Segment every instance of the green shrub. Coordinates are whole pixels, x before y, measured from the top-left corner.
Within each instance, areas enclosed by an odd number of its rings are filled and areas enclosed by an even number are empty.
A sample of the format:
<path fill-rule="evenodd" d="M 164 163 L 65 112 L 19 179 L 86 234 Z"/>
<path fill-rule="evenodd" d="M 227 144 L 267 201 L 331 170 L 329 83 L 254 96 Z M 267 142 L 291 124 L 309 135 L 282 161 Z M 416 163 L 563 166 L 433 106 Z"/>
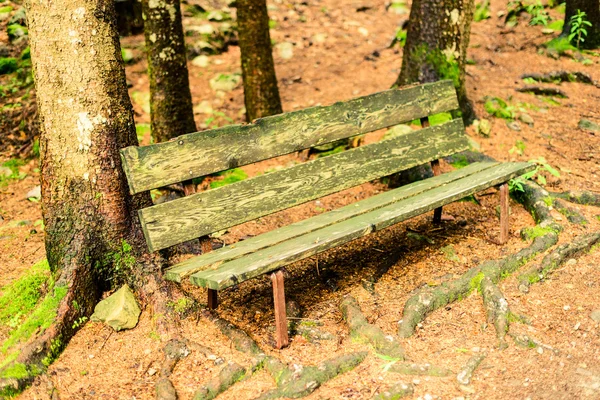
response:
<path fill-rule="evenodd" d="M 16 59 L 14 58 L 9 58 L 11 57 L 6 58 L 2 57 L 1 59 L 0 57 L 0 75 L 8 74 L 13 72 L 17 70 L 18 68 L 18 64 Z"/>

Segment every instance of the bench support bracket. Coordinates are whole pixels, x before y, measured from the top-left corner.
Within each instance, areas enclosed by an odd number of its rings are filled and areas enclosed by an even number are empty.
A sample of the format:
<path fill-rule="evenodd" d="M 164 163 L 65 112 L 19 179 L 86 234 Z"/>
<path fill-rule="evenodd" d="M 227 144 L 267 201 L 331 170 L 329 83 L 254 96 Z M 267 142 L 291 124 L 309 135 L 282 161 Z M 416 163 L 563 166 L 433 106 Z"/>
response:
<path fill-rule="evenodd" d="M 276 348 L 280 349 L 288 346 L 289 343 L 287 326 L 286 309 L 284 286 L 284 276 L 283 271 L 279 270 L 272 274 L 271 277 L 273 288 L 276 334 Z"/>
<path fill-rule="evenodd" d="M 499 186 L 500 200 L 500 232 L 499 243 L 503 244 L 507 242 L 509 234 L 509 190 L 508 185 L 509 184 L 505 183 Z"/>

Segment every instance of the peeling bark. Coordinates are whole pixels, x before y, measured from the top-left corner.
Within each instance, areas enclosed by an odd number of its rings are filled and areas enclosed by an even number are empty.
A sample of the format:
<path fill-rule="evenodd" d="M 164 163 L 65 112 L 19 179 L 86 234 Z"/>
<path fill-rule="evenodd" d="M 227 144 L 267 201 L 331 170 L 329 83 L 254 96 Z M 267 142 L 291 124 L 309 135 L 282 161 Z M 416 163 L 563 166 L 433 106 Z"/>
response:
<path fill-rule="evenodd" d="M 461 369 L 457 375 L 457 380 L 459 384 L 465 385 L 469 385 L 471 382 L 472 376 L 474 372 L 481 363 L 485 358 L 488 354 L 482 353 L 473 355 Z"/>

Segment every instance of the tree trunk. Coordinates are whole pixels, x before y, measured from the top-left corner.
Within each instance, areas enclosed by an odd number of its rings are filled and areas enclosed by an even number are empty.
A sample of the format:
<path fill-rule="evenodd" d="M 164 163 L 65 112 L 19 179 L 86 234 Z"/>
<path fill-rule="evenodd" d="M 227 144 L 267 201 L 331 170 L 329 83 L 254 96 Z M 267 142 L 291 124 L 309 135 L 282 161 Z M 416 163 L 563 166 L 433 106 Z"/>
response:
<path fill-rule="evenodd" d="M 580 48 L 592 49 L 600 47 L 600 0 L 566 0 L 566 7 L 565 18 L 563 27 L 562 36 L 569 36 L 571 32 L 571 17 L 577 14 L 577 10 L 580 10 L 586 13 L 586 19 L 593 24 L 585 27 L 588 33 L 584 42 L 580 44 Z"/>
<path fill-rule="evenodd" d="M 146 47 L 148 58 L 148 69 L 150 84 L 151 130 L 155 142 L 162 142 L 186 133 L 194 132 L 196 128 L 194 120 L 192 100 L 190 90 L 183 30 L 179 0 L 166 0 L 160 1 L 142 0 L 145 19 L 144 27 Z"/>
<path fill-rule="evenodd" d="M 473 16 L 474 0 L 414 0 L 411 7 L 406 43 L 404 49 L 401 72 L 394 86 L 406 85 L 417 82 L 422 83 L 431 82 L 443 79 L 452 79 L 456 88 L 463 119 L 469 124 L 474 118 L 474 112 L 471 104 L 467 97 L 465 85 L 465 67 L 470 35 L 470 29 Z"/>
<path fill-rule="evenodd" d="M 16 362 L 40 365 L 65 345 L 74 333 L 77 319 L 90 314 L 104 289 L 136 275 L 135 260 L 136 250 L 145 248 L 141 232 L 131 214 L 147 197 L 130 198 L 118 151 L 125 146 L 137 144 L 132 108 L 128 95 L 116 27 L 113 0 L 28 0 L 26 4 L 32 60 L 41 125 L 41 184 L 47 258 L 55 280 L 54 294 L 58 301 L 57 315 L 53 324 L 23 349 Z"/>
<path fill-rule="evenodd" d="M 237 15 L 243 79 L 246 114 L 246 118 L 248 122 L 261 117 L 282 113 L 281 103 L 274 66 L 269 29 L 269 17 L 267 11 L 266 0 L 237 0 Z"/>
<path fill-rule="evenodd" d="M 127 36 L 142 33 L 144 24 L 142 13 L 142 5 L 140 0 L 115 0 L 115 7 L 117 19 L 117 28 L 120 36 Z"/>

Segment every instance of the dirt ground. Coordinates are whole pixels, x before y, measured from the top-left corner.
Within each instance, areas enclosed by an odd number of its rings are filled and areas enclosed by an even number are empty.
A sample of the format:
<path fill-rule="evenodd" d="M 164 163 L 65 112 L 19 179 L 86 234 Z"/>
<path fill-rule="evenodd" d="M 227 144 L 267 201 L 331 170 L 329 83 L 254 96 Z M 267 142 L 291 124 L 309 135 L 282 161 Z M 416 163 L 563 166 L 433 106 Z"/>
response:
<path fill-rule="evenodd" d="M 355 296 L 368 320 L 390 335 L 395 335 L 405 301 L 420 287 L 449 280 L 481 262 L 514 253 L 528 244 L 519 238 L 520 229 L 534 225 L 532 217 L 511 199 L 511 238 L 505 246 L 492 243 L 499 231 L 496 210 L 498 195 L 492 190 L 477 195 L 478 202 L 464 201 L 447 206 L 444 212 L 456 218 L 439 227 L 432 225 L 430 213 L 287 267 L 286 296 L 303 307 L 303 318 L 317 322 L 333 339 L 312 342 L 297 334 L 289 347 L 280 351 L 272 350 L 274 320 L 270 281 L 265 277 L 252 280 L 221 293 L 218 314 L 250 333 L 264 350 L 291 364 L 314 365 L 327 358 L 358 350 L 369 350 L 369 356 L 358 367 L 324 384 L 306 399 L 366 399 L 398 382 L 415 384 L 414 399 L 600 399 L 600 326 L 590 318 L 591 312 L 600 308 L 600 251 L 569 261 L 543 283 L 533 285 L 529 294 L 520 293 L 514 275 L 500 284 L 513 313 L 526 316 L 530 325 L 513 323 L 511 329 L 532 336 L 545 345 L 534 349 L 519 347 L 511 340 L 507 349 L 498 351 L 494 328 L 488 325 L 480 296 L 475 294 L 431 314 L 410 339 L 399 339 L 410 361 L 430 363 L 458 371 L 474 353 L 488 353 L 469 386 L 457 384 L 456 377 L 413 377 L 386 371 L 388 361 L 377 356 L 368 346 L 351 339 L 338 307 L 343 295 Z M 600 82 L 600 56 L 587 54 L 592 64 L 587 66 L 567 56 L 554 59 L 538 52 L 539 46 L 553 37 L 542 33 L 541 26 L 528 26 L 525 16 L 515 28 L 507 28 L 497 14 L 506 9 L 506 1 L 491 1 L 491 19 L 473 23 L 467 70 L 467 90 L 478 115 L 492 122 L 490 137 L 479 136 L 471 126 L 466 130 L 486 154 L 503 161 L 525 161 L 542 157 L 561 173 L 559 178 L 546 173 L 548 190 L 600 190 L 600 135 L 577 128 L 581 117 L 600 123 L 600 90 L 593 85 L 578 83 L 540 84 L 549 87 L 559 87 L 568 97 L 550 105 L 544 98 L 514 90 L 525 85 L 519 77 L 525 72 L 582 71 Z M 284 111 L 344 100 L 390 88 L 400 71 L 402 50 L 388 47 L 398 26 L 409 16 L 386 9 L 385 1 L 322 0 L 310 2 L 269 1 L 276 68 Z M 49 387 L 54 386 L 62 399 L 152 399 L 162 356 L 162 344 L 157 337 L 150 308 L 145 310 L 136 329 L 117 333 L 99 323 L 86 323 L 47 373 L 18 398 L 47 399 Z M 44 256 L 40 206 L 24 198 L 39 180 L 35 159 L 20 168 L 27 176 L 0 189 L 0 286 L 13 281 Z M 231 45 L 225 53 L 209 57 L 209 66 L 189 65 L 193 103 L 208 102 L 197 109 L 196 122 L 201 128 L 228 121 L 243 122 L 243 93 L 241 87 L 216 95 L 208 81 L 218 74 L 240 73 L 239 48 Z M 371 183 L 230 229 L 220 240 L 229 243 L 365 198 L 387 188 L 382 183 Z M 210 347 L 220 358 L 248 365 L 248 357 L 234 349 L 230 341 L 203 317 L 190 316 L 180 324 L 184 337 Z M 218 373 L 221 366 L 194 351 L 177 365 L 172 378 L 181 399 L 191 399 L 195 391 Z M 138 124 L 150 122 L 143 99 L 148 90 L 142 35 L 123 39 L 123 46 L 131 49 L 138 60 L 126 68 Z M 488 116 L 484 108 L 484 96 L 501 97 L 511 104 L 528 103 L 526 112 L 534 119 L 533 127 L 520 122 L 520 132 L 508 128 L 504 120 Z M 223 399 L 251 399 L 274 387 L 271 377 L 263 370 L 219 396 Z M 559 239 L 563 244 L 584 233 L 600 230 L 599 208 L 575 206 L 590 222 L 584 226 L 572 224 L 556 212 L 554 216 L 565 228 Z M 398 247 L 402 250 L 400 257 L 375 286 L 375 295 L 364 289 L 363 284 Z M 251 176 L 275 167 L 300 161 L 294 155 L 243 168 Z M 204 303 L 206 291 L 186 285 L 186 289 Z M 283 42 L 292 43 L 293 57 L 282 58 Z M 440 249 L 453 247 L 457 257 L 451 260 Z M 202 23 L 188 16 L 183 23 L 188 27 Z M 559 20 L 562 16 L 553 9 L 549 14 Z M 418 240 L 415 232 L 431 240 Z M 368 142 L 382 136 L 374 133 Z"/>

